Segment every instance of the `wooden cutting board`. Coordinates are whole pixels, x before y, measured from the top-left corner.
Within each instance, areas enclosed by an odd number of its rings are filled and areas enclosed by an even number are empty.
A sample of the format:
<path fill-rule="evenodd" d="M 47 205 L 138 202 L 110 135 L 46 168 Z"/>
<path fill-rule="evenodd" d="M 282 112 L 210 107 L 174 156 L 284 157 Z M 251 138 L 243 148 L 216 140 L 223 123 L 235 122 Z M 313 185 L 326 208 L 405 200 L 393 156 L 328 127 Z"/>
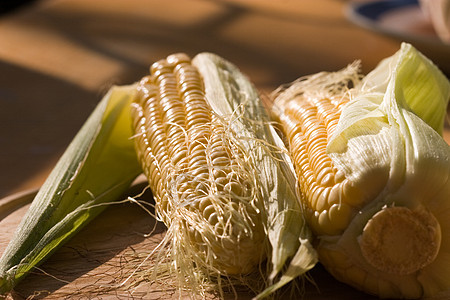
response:
<path fill-rule="evenodd" d="M 129 202 L 112 205 L 83 229 L 67 243 L 59 249 L 37 269 L 27 276 L 15 289 L 10 299 L 112 299 L 178 299 L 179 296 L 170 279 L 159 282 L 152 282 L 149 270 L 155 261 L 146 257 L 162 242 L 166 227 L 136 204 Z M 335 280 L 319 265 L 310 272 L 310 277 L 315 283 L 305 281 L 307 299 L 376 299 L 355 290 Z M 31 190 L 0 199 L 0 206 L 8 212 L 0 216 L 0 252 L 1 254 L 37 191 Z M 142 178 L 139 178 L 127 194 L 130 196 L 137 195 L 143 188 Z M 138 199 L 152 203 L 152 193 L 148 192 Z M 237 299 L 251 299 L 252 294 L 240 292 Z M 231 293 L 227 299 L 235 299 Z M 294 296 L 300 298 L 300 292 Z M 133 279 L 127 279 L 130 275 Z M 301 284 L 300 280 L 295 284 Z"/>

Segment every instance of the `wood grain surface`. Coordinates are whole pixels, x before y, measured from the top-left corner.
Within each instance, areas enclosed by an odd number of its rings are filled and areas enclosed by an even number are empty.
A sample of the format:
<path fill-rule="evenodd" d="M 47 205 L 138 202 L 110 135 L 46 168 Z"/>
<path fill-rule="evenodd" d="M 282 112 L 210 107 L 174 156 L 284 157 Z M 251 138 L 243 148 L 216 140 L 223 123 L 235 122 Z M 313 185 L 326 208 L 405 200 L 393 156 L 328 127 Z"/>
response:
<path fill-rule="evenodd" d="M 281 84 L 290 82 L 302 76 L 321 71 L 335 71 L 358 59 L 362 61 L 364 73 L 374 68 L 379 61 L 398 50 L 401 40 L 375 33 L 359 27 L 348 21 L 345 16 L 346 0 L 179 0 L 175 1 L 157 0 L 40 0 L 0 17 L 0 209 L 0 252 L 1 254 L 28 206 L 15 207 L 41 185 L 61 154 L 108 88 L 115 84 L 130 84 L 146 74 L 151 63 L 174 52 L 184 52 L 192 56 L 203 51 L 215 52 L 236 64 L 252 81 L 265 96 Z M 116 287 L 135 271 L 144 276 L 153 262 L 144 258 L 162 239 L 165 228 L 150 215 L 133 203 L 124 203 L 111 206 L 80 233 L 60 249 L 37 270 L 20 283 L 11 297 L 15 299 L 167 299 L 179 297 L 169 283 L 156 285 L 144 280 L 132 287 Z M 310 273 L 316 284 L 306 283 L 306 299 L 372 299 L 336 281 L 319 266 Z M 450 142 L 450 131 L 447 125 L 445 137 Z M 240 294 L 239 299 L 250 299 L 250 295 Z M 434 61 L 438 64 L 444 65 L 444 61 Z"/>
<path fill-rule="evenodd" d="M 146 258 L 158 245 L 164 237 L 165 227 L 137 205 L 129 202 L 113 205 L 93 221 L 21 282 L 7 299 L 173 299 L 188 299 L 188 295 L 179 295 L 174 287 L 173 282 L 170 278 L 161 282 L 151 282 L 150 270 L 156 261 Z M 296 285 L 301 286 L 305 284 L 304 299 L 376 299 L 353 289 L 333 279 L 319 264 L 308 274 L 313 282 L 297 280 Z M 0 200 L 0 205 L 15 201 L 15 208 L 0 220 L 0 254 L 4 249 L 7 241 L 20 221 L 36 191 L 32 190 L 12 196 Z M 141 177 L 124 197 L 137 195 L 145 185 Z M 224 299 L 252 299 L 252 294 L 241 290 L 237 295 L 231 293 Z M 300 297 L 300 293 L 286 289 L 281 295 L 281 299 L 296 299 Z M 149 191 L 138 199 L 152 203 L 152 196 Z M 213 295 L 209 299 L 216 299 Z"/>

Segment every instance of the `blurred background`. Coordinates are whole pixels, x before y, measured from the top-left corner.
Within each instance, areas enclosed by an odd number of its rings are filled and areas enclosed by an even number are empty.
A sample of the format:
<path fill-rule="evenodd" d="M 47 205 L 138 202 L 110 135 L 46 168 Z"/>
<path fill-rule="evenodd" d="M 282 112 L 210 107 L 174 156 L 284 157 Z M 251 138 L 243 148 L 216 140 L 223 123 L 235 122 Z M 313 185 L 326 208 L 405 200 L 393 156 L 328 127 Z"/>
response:
<path fill-rule="evenodd" d="M 364 74 L 370 71 L 383 58 L 391 55 L 398 50 L 402 41 L 409 41 L 427 54 L 449 75 L 449 46 L 438 40 L 432 26 L 419 9 L 417 1 L 389 1 L 388 5 L 379 1 L 306 0 L 90 0 L 36 0 L 32 1 L 1 1 L 0 13 L 0 197 L 40 185 L 74 135 L 106 91 L 114 84 L 130 84 L 146 74 L 151 63 L 174 52 L 184 52 L 192 56 L 203 51 L 215 52 L 234 63 L 247 75 L 261 92 L 267 95 L 281 84 L 290 82 L 301 76 L 321 71 L 335 71 L 356 60 L 361 60 Z"/>

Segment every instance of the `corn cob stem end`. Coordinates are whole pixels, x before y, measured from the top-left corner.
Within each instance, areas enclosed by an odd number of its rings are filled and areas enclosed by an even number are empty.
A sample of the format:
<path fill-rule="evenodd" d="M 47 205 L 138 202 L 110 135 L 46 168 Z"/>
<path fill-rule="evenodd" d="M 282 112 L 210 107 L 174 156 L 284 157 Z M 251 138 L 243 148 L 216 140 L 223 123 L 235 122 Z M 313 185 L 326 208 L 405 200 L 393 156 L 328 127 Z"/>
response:
<path fill-rule="evenodd" d="M 439 251 L 441 240 L 441 232 L 439 223 L 432 214 L 424 210 L 411 210 L 405 207 L 388 207 L 380 211 L 373 216 L 366 225 L 359 241 L 363 255 L 370 264 L 378 270 L 393 274 L 404 275 L 414 273 L 434 261 Z"/>

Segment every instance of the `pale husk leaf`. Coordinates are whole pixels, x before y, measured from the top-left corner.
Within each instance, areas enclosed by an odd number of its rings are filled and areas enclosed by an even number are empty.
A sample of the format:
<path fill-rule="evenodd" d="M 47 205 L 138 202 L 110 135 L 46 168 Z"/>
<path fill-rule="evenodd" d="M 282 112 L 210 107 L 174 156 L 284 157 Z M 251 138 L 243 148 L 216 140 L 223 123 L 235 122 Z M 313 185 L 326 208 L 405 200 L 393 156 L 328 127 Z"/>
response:
<path fill-rule="evenodd" d="M 193 63 L 204 77 L 205 88 L 208 101 L 215 112 L 230 118 L 230 127 L 239 135 L 236 139 L 241 141 L 252 155 L 253 164 L 256 168 L 255 172 L 263 203 L 259 203 L 270 245 L 270 253 L 271 269 L 269 279 L 273 281 L 284 268 L 288 270 L 279 282 L 262 293 L 260 297 L 267 296 L 293 279 L 303 274 L 312 268 L 317 263 L 317 255 L 311 244 L 311 234 L 304 220 L 296 191 L 296 178 L 290 158 L 282 141 L 270 123 L 268 115 L 257 92 L 248 79 L 236 68 L 219 57 L 209 53 L 203 53 L 198 55 L 193 59 Z"/>
<path fill-rule="evenodd" d="M 357 183 L 367 171 L 376 169 L 387 178 L 386 184 L 379 190 L 377 195 L 360 210 L 341 237 L 322 237 L 321 246 L 337 249 L 345 253 L 364 270 L 379 277 L 397 287 L 400 295 L 410 292 L 409 296 L 424 295 L 428 296 L 450 287 L 450 280 L 444 279 L 443 272 L 450 267 L 447 259 L 449 223 L 444 215 L 450 211 L 450 147 L 442 137 L 445 114 L 450 96 L 450 85 L 447 79 L 432 63 L 409 44 L 403 44 L 400 50 L 393 56 L 384 60 L 378 67 L 364 78 L 362 87 L 354 91 L 354 97 L 344 108 L 336 131 L 328 145 L 327 151 L 337 167 L 344 171 L 346 177 Z M 433 214 L 440 224 L 442 232 L 441 250 L 436 259 L 417 274 L 401 275 L 382 273 L 366 263 L 358 246 L 358 238 L 367 222 L 373 215 L 384 208 L 393 206 L 403 206 L 413 210 L 425 210 Z M 419 290 L 411 289 L 420 286 Z"/>

